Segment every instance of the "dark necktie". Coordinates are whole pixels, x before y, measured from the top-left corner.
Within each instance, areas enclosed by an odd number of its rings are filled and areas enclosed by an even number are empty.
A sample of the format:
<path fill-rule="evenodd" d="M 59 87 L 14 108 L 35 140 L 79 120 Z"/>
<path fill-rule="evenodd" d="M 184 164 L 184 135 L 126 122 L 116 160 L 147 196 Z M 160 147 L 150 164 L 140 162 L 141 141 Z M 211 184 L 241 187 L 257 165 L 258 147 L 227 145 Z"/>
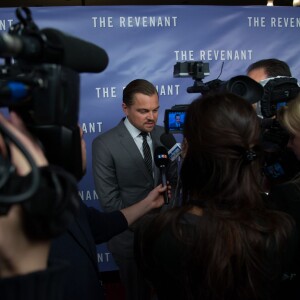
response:
<path fill-rule="evenodd" d="M 141 132 L 140 134 L 143 138 L 143 145 L 142 143 L 143 148 L 144 160 L 148 170 L 152 176 L 153 169 L 152 171 L 152 157 L 150 148 L 148 143 L 147 140 L 148 133 L 146 132 Z"/>

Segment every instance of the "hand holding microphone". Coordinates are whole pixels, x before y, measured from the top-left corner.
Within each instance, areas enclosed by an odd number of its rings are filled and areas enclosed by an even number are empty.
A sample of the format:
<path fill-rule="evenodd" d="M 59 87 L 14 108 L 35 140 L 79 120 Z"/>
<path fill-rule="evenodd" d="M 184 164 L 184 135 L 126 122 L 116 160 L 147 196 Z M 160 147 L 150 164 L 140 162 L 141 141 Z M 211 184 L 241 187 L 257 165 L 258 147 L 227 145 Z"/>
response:
<path fill-rule="evenodd" d="M 168 152 L 166 148 L 162 146 L 160 146 L 156 148 L 154 152 L 154 160 L 155 164 L 160 170 L 162 181 L 162 187 L 167 186 L 166 169 L 169 163 Z M 169 204 L 168 190 L 167 192 L 167 189 L 164 193 L 164 200 L 165 204 Z"/>

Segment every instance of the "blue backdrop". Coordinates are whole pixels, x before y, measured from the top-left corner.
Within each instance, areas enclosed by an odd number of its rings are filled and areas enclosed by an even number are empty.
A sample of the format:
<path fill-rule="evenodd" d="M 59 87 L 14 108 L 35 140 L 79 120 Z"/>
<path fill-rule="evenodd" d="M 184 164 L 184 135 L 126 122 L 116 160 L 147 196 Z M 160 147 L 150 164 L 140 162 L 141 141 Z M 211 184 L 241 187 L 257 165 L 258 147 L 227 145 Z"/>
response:
<path fill-rule="evenodd" d="M 79 194 L 86 204 L 101 209 L 94 187 L 91 163 L 91 143 L 96 136 L 115 126 L 123 115 L 121 107 L 123 87 L 133 79 L 144 78 L 155 84 L 160 96 L 160 114 L 158 124 L 163 125 L 164 110 L 176 104 L 187 104 L 198 95 L 186 93 L 186 88 L 193 85 L 193 78 L 173 78 L 173 67 L 176 62 L 187 61 L 201 61 L 209 63 L 210 75 L 204 78 L 204 82 L 215 79 L 220 75 L 221 80 L 227 80 L 236 75 L 244 75 L 248 65 L 260 59 L 273 57 L 286 61 L 290 66 L 294 77 L 299 78 L 300 68 L 299 54 L 300 50 L 299 36 L 300 24 L 300 10 L 292 7 L 262 7 L 196 6 L 96 6 L 31 8 L 33 18 L 40 29 L 51 27 L 91 42 L 105 49 L 109 56 L 109 65 L 104 72 L 98 74 L 82 73 L 81 78 L 80 123 L 84 131 L 87 145 L 88 167 L 86 175 L 79 184 Z M 116 267 L 110 254 L 105 245 L 99 245 L 98 250 L 98 260 L 101 271 L 114 270 Z M 18 21 L 15 16 L 15 8 L 0 8 L 0 33 L 7 31 L 10 25 Z M 180 141 L 181 135 L 175 137 Z M 224 62 L 223 70 L 220 74 Z"/>

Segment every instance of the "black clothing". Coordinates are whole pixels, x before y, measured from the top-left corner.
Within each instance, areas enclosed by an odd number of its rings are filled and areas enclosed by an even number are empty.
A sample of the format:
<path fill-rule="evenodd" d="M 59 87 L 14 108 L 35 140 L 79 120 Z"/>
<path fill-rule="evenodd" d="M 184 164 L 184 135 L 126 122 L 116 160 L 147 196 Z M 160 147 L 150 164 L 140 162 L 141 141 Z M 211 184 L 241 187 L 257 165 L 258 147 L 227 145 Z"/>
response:
<path fill-rule="evenodd" d="M 199 253 L 199 248 L 194 247 L 199 241 L 197 227 L 201 227 L 208 226 L 203 216 L 197 216 L 186 212 L 180 219 L 179 227 L 175 229 L 177 230 L 185 241 L 180 240 L 174 235 L 172 226 L 169 221 L 162 229 L 156 229 L 160 224 L 153 225 L 150 218 L 141 227 L 135 238 L 135 250 L 136 258 L 144 273 L 145 277 L 149 279 L 156 291 L 159 300 L 166 300 L 173 299 L 182 300 L 191 299 L 195 300 L 214 299 L 220 299 L 222 298 L 212 298 L 212 294 L 217 291 L 211 291 L 202 281 L 205 277 L 207 265 L 203 261 L 197 262 L 197 256 Z M 290 266 L 290 259 L 294 254 L 294 234 L 288 242 L 291 243 L 283 257 L 279 257 L 278 253 L 274 247 L 273 242 L 268 244 L 266 250 L 262 254 L 267 276 L 260 276 L 262 279 L 262 286 L 266 287 L 260 299 L 293 299 L 291 298 L 280 298 L 274 297 L 281 286 L 281 277 Z M 240 297 L 236 288 L 228 289 L 222 299 L 245 299 L 247 297 Z M 243 293 L 243 286 L 248 286 L 247 280 L 245 281 L 243 276 L 239 276 L 233 280 L 239 288 L 239 293 Z M 232 265 L 234 268 L 234 257 L 231 257 Z M 206 245 L 202 247 L 210 247 L 208 240 Z M 212 241 L 217 237 L 211 236 Z M 245 275 L 248 273 L 245 268 Z"/>
<path fill-rule="evenodd" d="M 294 268 L 293 272 L 295 277 L 291 280 L 286 282 L 286 287 L 284 293 L 286 299 L 300 299 L 300 235 L 299 237 L 300 229 L 300 187 L 294 182 L 287 182 L 276 186 L 273 186 L 269 194 L 269 205 L 273 208 L 287 213 L 294 219 L 296 226 L 298 238 L 297 250 L 296 251 L 297 254 L 294 261 Z"/>
<path fill-rule="evenodd" d="M 67 268 L 65 263 L 56 261 L 52 263 L 51 262 L 46 270 L 29 273 L 28 274 L 0 279 L 0 298 L 4 300 L 64 300 L 62 291 L 64 287 L 62 286 L 63 279 L 66 274 L 65 272 Z"/>
<path fill-rule="evenodd" d="M 270 206 L 275 209 L 285 212 L 291 215 L 295 219 L 296 225 L 300 230 L 300 187 L 295 183 L 291 182 L 287 182 L 282 184 L 272 187 L 270 192 L 268 196 Z"/>
<path fill-rule="evenodd" d="M 64 290 L 64 300 L 81 300 L 85 299 L 94 300 L 99 300 L 104 299 L 104 293 L 99 273 L 97 260 L 96 245 L 107 241 L 113 236 L 123 231 L 128 228 L 128 224 L 123 214 L 119 211 L 108 213 L 104 213 L 92 207 L 87 207 L 81 200 L 80 209 L 80 213 L 65 233 L 60 236 L 52 242 L 50 254 L 50 258 L 57 258 L 67 261 L 70 265 L 63 280 Z"/>

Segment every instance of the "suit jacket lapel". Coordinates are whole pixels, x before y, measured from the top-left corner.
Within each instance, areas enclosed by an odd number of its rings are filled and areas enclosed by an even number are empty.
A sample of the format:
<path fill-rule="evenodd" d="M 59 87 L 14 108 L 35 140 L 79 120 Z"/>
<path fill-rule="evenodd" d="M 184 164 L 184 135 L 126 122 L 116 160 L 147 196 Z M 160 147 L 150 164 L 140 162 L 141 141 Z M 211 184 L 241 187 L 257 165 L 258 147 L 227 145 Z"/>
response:
<path fill-rule="evenodd" d="M 149 181 L 152 180 L 154 185 L 154 183 L 158 181 L 156 179 L 159 173 L 156 172 L 160 171 L 155 167 L 155 163 L 154 166 L 154 178 L 152 177 L 147 168 L 143 158 L 140 151 L 137 147 L 132 137 L 125 126 L 123 120 L 119 123 L 118 127 L 120 142 L 124 149 L 131 156 L 132 160 L 138 168 L 142 171 Z M 152 139 L 153 147 L 152 151 L 156 147 L 154 138 Z M 152 133 L 151 132 L 151 136 L 152 138 Z"/>
<path fill-rule="evenodd" d="M 152 142 L 153 148 L 153 154 L 154 152 L 154 151 L 157 147 L 163 145 L 160 142 L 160 136 L 159 136 L 157 131 L 155 127 L 151 133 Z M 160 171 L 158 167 L 154 166 L 154 186 L 157 186 L 160 181 L 160 177 L 161 177 Z"/>
<path fill-rule="evenodd" d="M 132 137 L 126 128 L 124 124 L 123 120 L 119 123 L 118 127 L 120 142 L 121 145 L 131 158 L 133 163 L 136 164 L 137 168 L 141 169 L 148 180 L 153 180 L 153 179 L 148 170 L 146 166 L 143 158 Z"/>

